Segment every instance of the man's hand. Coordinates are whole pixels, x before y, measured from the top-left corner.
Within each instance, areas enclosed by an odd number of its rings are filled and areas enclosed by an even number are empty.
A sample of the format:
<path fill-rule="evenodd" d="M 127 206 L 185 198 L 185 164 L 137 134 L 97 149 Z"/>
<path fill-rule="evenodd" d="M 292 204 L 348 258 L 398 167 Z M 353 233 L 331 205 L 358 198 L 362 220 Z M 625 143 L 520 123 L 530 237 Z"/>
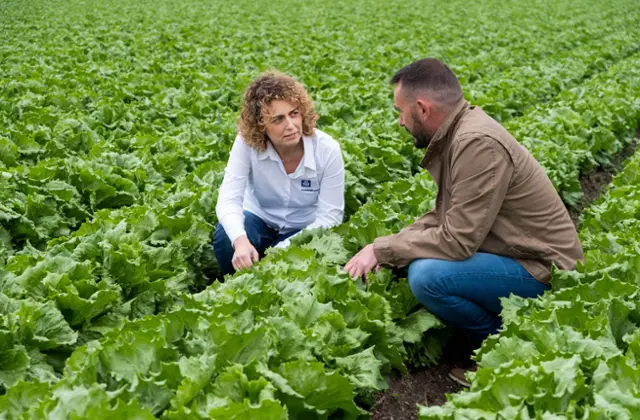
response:
<path fill-rule="evenodd" d="M 259 254 L 255 248 L 245 235 L 244 235 L 237 238 L 234 243 L 235 251 L 232 260 L 232 264 L 235 270 L 239 271 L 243 269 L 249 269 L 253 264 L 255 262 L 259 261 Z"/>
<path fill-rule="evenodd" d="M 374 252 L 373 244 L 369 244 L 356 254 L 347 264 L 344 268 L 344 271 L 349 273 L 350 276 L 354 279 L 364 275 L 366 280 L 366 275 L 375 267 L 379 264 Z"/>

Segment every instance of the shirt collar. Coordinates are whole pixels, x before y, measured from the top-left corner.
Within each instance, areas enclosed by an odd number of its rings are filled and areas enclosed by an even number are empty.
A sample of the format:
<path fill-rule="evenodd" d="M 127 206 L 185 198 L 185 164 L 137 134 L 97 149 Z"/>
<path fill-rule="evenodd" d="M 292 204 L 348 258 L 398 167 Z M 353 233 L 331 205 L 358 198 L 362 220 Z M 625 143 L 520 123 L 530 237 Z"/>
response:
<path fill-rule="evenodd" d="M 304 148 L 303 165 L 307 168 L 311 170 L 316 171 L 315 153 L 314 147 L 314 143 L 312 137 L 306 136 L 303 135 L 303 144 Z M 258 160 L 264 160 L 268 158 L 276 162 L 280 161 L 280 158 L 271 142 L 272 141 L 267 141 L 267 146 L 265 151 L 259 152 L 257 156 Z"/>
<path fill-rule="evenodd" d="M 272 141 L 267 141 L 267 145 L 265 150 L 258 153 L 257 159 L 260 160 L 264 160 L 268 158 L 272 160 L 277 161 L 279 160 L 279 157 L 276 151 L 271 142 Z"/>
<path fill-rule="evenodd" d="M 304 159 L 303 165 L 307 168 L 311 170 L 316 171 L 315 153 L 314 147 L 314 143 L 312 138 L 307 136 L 303 136 L 304 152 L 303 161 Z"/>

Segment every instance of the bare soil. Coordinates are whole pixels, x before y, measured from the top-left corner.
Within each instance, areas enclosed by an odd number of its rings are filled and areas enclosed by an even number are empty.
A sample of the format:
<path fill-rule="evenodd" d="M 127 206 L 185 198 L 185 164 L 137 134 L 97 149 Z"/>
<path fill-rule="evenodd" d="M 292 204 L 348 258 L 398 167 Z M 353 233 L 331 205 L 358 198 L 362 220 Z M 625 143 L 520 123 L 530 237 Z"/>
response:
<path fill-rule="evenodd" d="M 624 166 L 625 161 L 635 152 L 637 144 L 637 139 L 626 147 L 618 154 L 613 158 L 612 167 L 600 168 L 580 177 L 580 183 L 583 194 L 581 202 L 573 208 L 569 209 L 570 215 L 577 227 L 579 221 L 579 217 L 585 208 L 595 201 L 611 182 L 613 176 L 621 170 Z M 637 137 L 640 138 L 640 126 L 637 133 Z"/>
<path fill-rule="evenodd" d="M 441 405 L 446 402 L 446 394 L 451 394 L 460 391 L 463 387 L 448 377 L 450 370 L 455 367 L 469 368 L 471 364 L 472 349 L 462 333 L 454 332 L 443 351 L 443 355 L 438 365 L 431 366 L 426 368 L 412 368 L 405 376 L 397 373 L 388 378 L 389 388 L 377 395 L 373 411 L 372 420 L 397 420 L 418 419 L 417 404 L 428 406 Z"/>

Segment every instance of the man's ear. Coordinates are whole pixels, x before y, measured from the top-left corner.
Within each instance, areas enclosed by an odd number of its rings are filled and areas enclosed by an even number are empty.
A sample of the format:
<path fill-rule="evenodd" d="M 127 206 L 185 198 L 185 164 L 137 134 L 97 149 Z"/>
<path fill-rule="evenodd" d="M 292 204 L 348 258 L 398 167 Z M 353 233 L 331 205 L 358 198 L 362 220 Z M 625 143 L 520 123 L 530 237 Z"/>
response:
<path fill-rule="evenodd" d="M 431 116 L 432 110 L 432 104 L 431 102 L 424 99 L 417 99 L 416 102 L 416 110 L 419 117 L 424 121 L 425 121 Z"/>

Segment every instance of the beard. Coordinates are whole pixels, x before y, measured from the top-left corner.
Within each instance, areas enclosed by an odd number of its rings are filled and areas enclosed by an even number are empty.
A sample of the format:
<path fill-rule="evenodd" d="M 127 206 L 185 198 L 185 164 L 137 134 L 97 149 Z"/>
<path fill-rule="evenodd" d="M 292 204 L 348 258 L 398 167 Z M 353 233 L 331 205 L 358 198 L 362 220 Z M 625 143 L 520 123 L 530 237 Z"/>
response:
<path fill-rule="evenodd" d="M 414 139 L 414 144 L 416 148 L 421 149 L 427 148 L 431 141 L 432 137 L 424 131 L 421 131 L 413 135 Z"/>
<path fill-rule="evenodd" d="M 409 128 L 405 127 L 412 136 L 414 141 L 414 146 L 419 149 L 427 148 L 430 143 L 432 139 L 432 135 L 428 133 L 428 132 L 421 119 L 419 118 L 415 108 L 411 109 L 411 117 L 412 121 L 413 131 L 409 130 Z"/>
<path fill-rule="evenodd" d="M 413 137 L 414 146 L 419 149 L 427 148 L 431 141 L 432 137 L 426 130 L 423 126 L 419 125 L 421 126 L 414 128 L 413 132 L 406 127 L 405 128 Z"/>

